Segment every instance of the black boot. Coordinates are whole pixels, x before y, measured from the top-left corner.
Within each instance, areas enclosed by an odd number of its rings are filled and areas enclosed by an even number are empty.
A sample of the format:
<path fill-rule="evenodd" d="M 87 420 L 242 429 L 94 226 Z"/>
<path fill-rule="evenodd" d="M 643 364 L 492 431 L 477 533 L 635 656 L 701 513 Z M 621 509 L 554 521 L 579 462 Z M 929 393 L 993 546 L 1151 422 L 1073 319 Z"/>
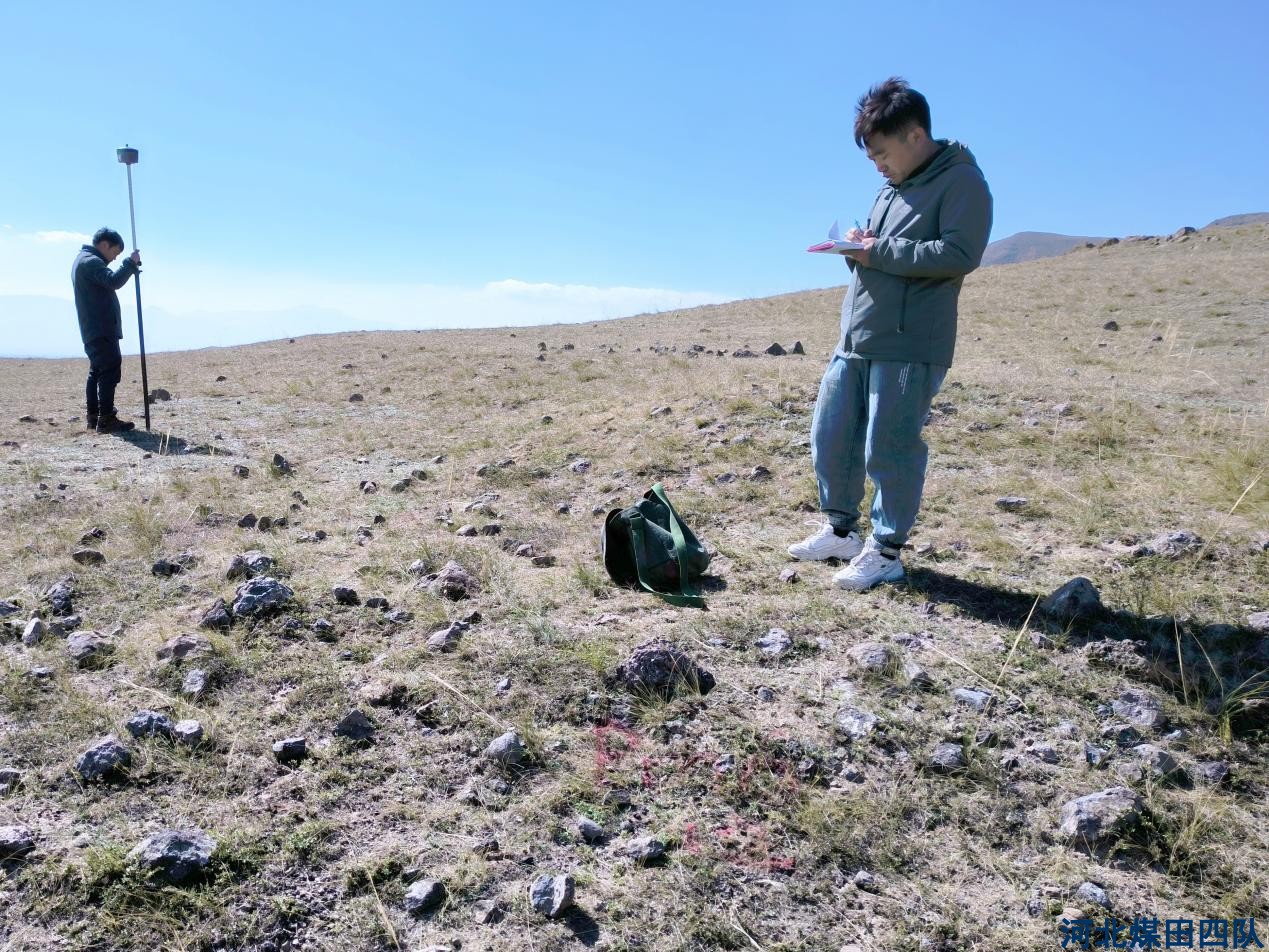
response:
<path fill-rule="evenodd" d="M 100 416 L 97 423 L 96 432 L 101 433 L 127 432 L 132 431 L 135 427 L 134 422 L 121 420 L 116 414 L 113 413 Z"/>

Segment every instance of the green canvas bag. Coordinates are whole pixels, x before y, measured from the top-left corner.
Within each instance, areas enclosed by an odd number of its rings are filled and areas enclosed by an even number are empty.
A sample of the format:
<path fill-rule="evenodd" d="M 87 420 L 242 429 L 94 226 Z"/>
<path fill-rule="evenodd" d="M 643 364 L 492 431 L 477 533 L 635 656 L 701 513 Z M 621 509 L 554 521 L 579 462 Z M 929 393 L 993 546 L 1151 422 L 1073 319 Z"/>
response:
<path fill-rule="evenodd" d="M 661 484 L 657 483 L 634 505 L 608 512 L 601 536 L 601 549 L 606 570 L 615 583 L 625 587 L 640 587 L 677 606 L 705 607 L 704 600 L 692 581 L 704 573 L 710 562 L 710 554 L 680 518 L 669 501 Z"/>

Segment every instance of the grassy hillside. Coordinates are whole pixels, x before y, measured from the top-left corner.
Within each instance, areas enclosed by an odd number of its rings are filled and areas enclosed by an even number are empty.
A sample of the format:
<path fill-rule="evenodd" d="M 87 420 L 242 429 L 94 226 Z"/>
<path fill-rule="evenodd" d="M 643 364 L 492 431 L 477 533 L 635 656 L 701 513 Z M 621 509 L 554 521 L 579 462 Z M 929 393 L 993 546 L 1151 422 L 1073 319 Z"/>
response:
<path fill-rule="evenodd" d="M 0 597 L 16 608 L 0 629 L 0 763 L 21 775 L 0 801 L 0 825 L 28 829 L 34 849 L 3 862 L 0 944 L 9 949 L 492 950 L 1032 950 L 1058 947 L 1062 917 L 1269 918 L 1269 769 L 1265 761 L 1266 638 L 1247 618 L 1269 608 L 1266 354 L 1269 226 L 1205 231 L 1168 244 L 1128 243 L 979 272 L 965 282 L 958 357 L 929 422 L 932 465 L 905 584 L 852 595 L 828 587 L 835 566 L 799 564 L 790 583 L 784 550 L 816 517 L 807 438 L 819 376 L 836 338 L 841 288 L 587 325 L 492 331 L 356 333 L 154 357 L 149 381 L 173 396 L 154 405 L 154 434 L 101 438 L 82 429 L 82 361 L 0 361 Z M 596 555 L 604 511 L 635 499 L 656 479 L 715 553 L 706 612 L 674 608 L 609 584 Z M 618 664 L 650 637 L 675 643 L 718 681 L 708 695 L 634 696 L 612 679 Z M 218 630 L 197 627 L 216 599 L 234 600 L 233 558 L 260 550 L 295 597 L 279 613 Z M 127 853 L 162 828 L 199 829 L 216 842 L 208 867 L 179 886 L 148 880 Z M 1136 821 L 1090 851 L 1060 836 L 1061 808 L 1071 799 L 1124 784 L 1140 798 Z M 112 651 L 81 666 L 68 656 L 70 630 L 22 643 L 30 615 L 57 616 L 43 593 L 73 575 L 73 629 L 99 631 Z M 1079 574 L 1100 589 L 1104 612 L 1066 624 L 1032 611 L 1036 600 Z M 112 732 L 132 751 L 131 770 L 100 783 L 83 782 L 74 765 L 91 743 Z M 201 746 L 130 737 L 123 724 L 141 709 L 202 723 Z M 574 876 L 577 908 L 554 920 L 531 910 L 527 888 L 542 873 Z M 465 602 L 433 595 L 426 578 L 455 560 L 480 586 Z M 489 742 L 514 729 L 528 750 L 522 767 L 502 767 L 483 756 Z M 443 884 L 441 906 L 416 916 L 405 909 L 407 891 L 425 879 Z M 157 652 L 183 633 L 206 637 L 205 652 L 174 663 Z M 336 736 L 335 726 L 356 708 L 374 725 L 369 742 Z M 877 716 L 876 729 L 852 741 L 838 725 L 851 707 Z M 454 651 L 431 650 L 429 636 L 460 618 L 470 623 Z M 646 835 L 667 846 L 666 859 L 645 866 L 627 854 Z M 308 757 L 280 764 L 273 742 L 305 736 Z M 770 659 L 754 643 L 778 626 L 792 647 Z M 139 369 L 129 358 L 119 406 L 132 415 Z M 959 749 L 960 764 L 944 773 L 930 759 L 941 743 Z M 807 356 L 763 356 L 771 342 L 803 342 Z M 1177 769 L 1157 778 L 1138 765 L 1165 762 L 1135 739 L 1174 759 Z M 952 693 L 965 687 L 993 696 L 981 712 Z M 155 562 L 191 555 L 180 574 L 153 575 Z M 578 818 L 602 824 L 607 841 L 586 843 Z M 875 671 L 860 663 L 865 642 L 885 646 Z M 203 694 L 182 691 L 192 668 L 207 673 Z M 1167 547 L 1155 537 L 1182 529 L 1200 539 Z M 266 530 L 236 524 L 247 513 L 276 522 Z M 362 604 L 340 604 L 334 586 L 354 588 Z M 71 554 L 86 547 L 105 561 L 79 565 Z"/>

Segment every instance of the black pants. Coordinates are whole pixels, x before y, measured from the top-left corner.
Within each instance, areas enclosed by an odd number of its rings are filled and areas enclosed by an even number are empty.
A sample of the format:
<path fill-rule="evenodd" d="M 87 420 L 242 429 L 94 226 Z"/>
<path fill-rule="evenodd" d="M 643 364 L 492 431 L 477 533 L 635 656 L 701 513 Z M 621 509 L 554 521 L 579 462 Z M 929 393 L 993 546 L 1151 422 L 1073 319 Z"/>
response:
<path fill-rule="evenodd" d="M 85 343 L 85 351 L 90 363 L 85 392 L 88 417 L 110 416 L 115 414 L 114 398 L 116 388 L 121 378 L 121 355 L 118 340 L 112 337 L 103 337 L 94 339 Z"/>

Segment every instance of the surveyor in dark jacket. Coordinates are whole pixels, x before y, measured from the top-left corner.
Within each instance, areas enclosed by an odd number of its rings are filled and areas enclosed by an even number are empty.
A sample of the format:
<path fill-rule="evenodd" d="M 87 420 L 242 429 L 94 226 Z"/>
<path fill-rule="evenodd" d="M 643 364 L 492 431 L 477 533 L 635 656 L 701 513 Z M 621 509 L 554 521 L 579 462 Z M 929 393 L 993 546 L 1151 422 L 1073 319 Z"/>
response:
<path fill-rule="evenodd" d="M 105 227 L 95 232 L 91 244 L 82 247 L 73 264 L 71 274 L 81 336 L 90 367 L 85 390 L 88 428 L 102 433 L 128 431 L 134 428 L 134 423 L 119 419 L 114 403 L 115 390 L 120 380 L 122 363 L 119 342 L 123 337 L 120 305 L 116 292 L 140 269 L 140 253 L 136 250 L 113 272 L 109 266 L 124 250 L 123 238 L 116 232 Z"/>
<path fill-rule="evenodd" d="M 920 433 L 931 404 L 952 361 L 957 328 L 957 304 L 963 278 L 979 266 L 991 230 L 993 203 L 984 177 L 970 151 L 956 141 L 932 139 L 928 101 L 901 79 L 895 77 L 873 88 L 859 100 L 854 127 L 855 140 L 886 180 L 862 229 L 854 228 L 845 237 L 863 248 L 846 252 L 854 280 L 842 306 L 842 335 L 821 383 L 812 426 L 812 455 L 825 522 L 819 531 L 788 549 L 792 557 L 810 560 L 837 558 L 850 563 L 833 577 L 835 586 L 858 591 L 905 576 L 899 554 L 917 517 L 929 454 Z M 856 531 L 867 476 L 874 483 L 870 536 L 865 543 Z"/>

